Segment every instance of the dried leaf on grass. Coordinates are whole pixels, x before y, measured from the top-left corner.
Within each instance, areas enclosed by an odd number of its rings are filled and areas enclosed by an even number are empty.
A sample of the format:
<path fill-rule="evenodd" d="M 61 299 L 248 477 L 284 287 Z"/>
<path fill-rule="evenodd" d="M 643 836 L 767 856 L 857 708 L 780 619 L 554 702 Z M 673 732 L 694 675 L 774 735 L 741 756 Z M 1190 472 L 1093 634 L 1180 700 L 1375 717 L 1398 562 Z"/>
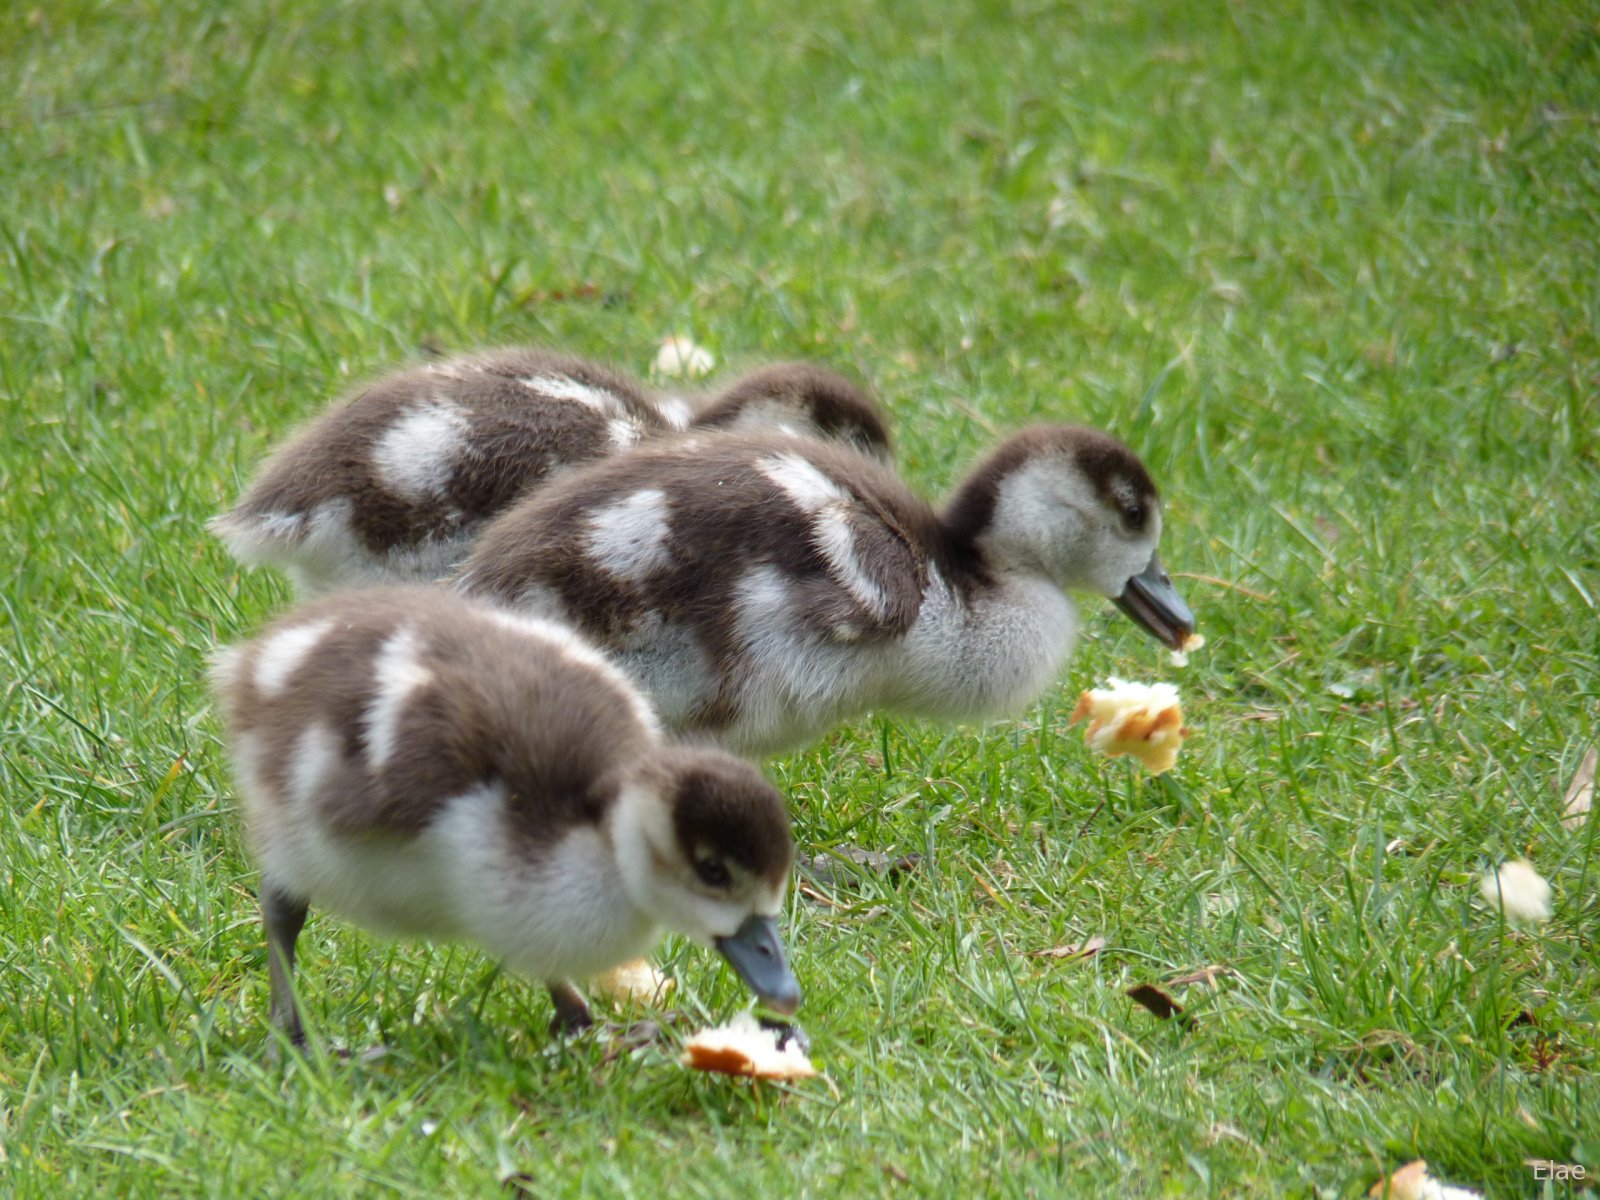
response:
<path fill-rule="evenodd" d="M 1006 906 L 1006 902 L 1000 894 L 977 870 L 973 868 L 972 872 L 976 882 L 981 889 L 994 903 Z"/>
<path fill-rule="evenodd" d="M 1575 829 L 1581 826 L 1592 810 L 1597 765 L 1600 761 L 1600 752 L 1592 746 L 1584 756 L 1570 783 L 1563 800 L 1563 825 L 1569 829 Z"/>
<path fill-rule="evenodd" d="M 1185 1013 L 1182 1005 L 1162 987 L 1146 981 L 1127 990 L 1127 995 L 1160 1019 L 1175 1019 L 1187 1028 L 1194 1016 Z M 1234 974 L 1234 970 L 1224 965 L 1210 964 L 1195 971 L 1183 974 L 1168 980 L 1165 986 L 1171 988 L 1200 984 L 1214 989 L 1221 977 Z"/>
<path fill-rule="evenodd" d="M 1181 975 L 1166 982 L 1168 987 L 1185 986 L 1198 983 L 1214 989 L 1219 978 L 1236 973 L 1233 969 L 1225 965 L 1211 964 L 1187 974 Z"/>
<path fill-rule="evenodd" d="M 1085 958 L 1098 954 L 1107 945 L 1104 937 L 1096 936 L 1081 942 L 1076 942 L 1046 949 L 1030 952 L 1030 956 L 1056 959 Z"/>
<path fill-rule="evenodd" d="M 601 1060 L 603 1064 L 608 1064 L 638 1049 L 661 1042 L 665 1039 L 666 1031 L 663 1024 L 655 1021 L 641 1021 L 613 1031 L 607 1039 Z M 682 1024 L 683 1020 L 682 1014 L 672 1014 L 666 1021 L 666 1025 Z"/>
<path fill-rule="evenodd" d="M 800 868 L 814 883 L 830 887 L 853 875 L 887 876 L 891 880 L 917 869 L 923 856 L 914 852 L 898 856 L 854 846 L 840 846 L 801 860 Z"/>
<path fill-rule="evenodd" d="M 1187 1024 L 1190 1018 L 1184 1016 L 1183 1006 L 1169 994 L 1159 987 L 1150 983 L 1140 983 L 1127 990 L 1126 994 L 1136 1002 L 1161 1019 L 1177 1019 L 1182 1023 Z"/>

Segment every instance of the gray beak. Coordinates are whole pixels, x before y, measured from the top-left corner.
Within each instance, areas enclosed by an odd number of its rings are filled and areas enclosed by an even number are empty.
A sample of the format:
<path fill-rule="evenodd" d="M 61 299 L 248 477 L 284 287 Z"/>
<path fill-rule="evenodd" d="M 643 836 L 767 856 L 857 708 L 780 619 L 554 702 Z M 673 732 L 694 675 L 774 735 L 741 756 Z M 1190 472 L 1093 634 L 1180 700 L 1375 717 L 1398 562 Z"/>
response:
<path fill-rule="evenodd" d="M 1152 554 L 1147 567 L 1128 581 L 1121 595 L 1113 599 L 1116 606 L 1149 633 L 1174 650 L 1182 649 L 1184 642 L 1195 630 L 1196 622 L 1194 615 L 1178 593 L 1157 554 Z"/>
<path fill-rule="evenodd" d="M 799 984 L 788 966 L 776 923 L 772 917 L 750 915 L 733 935 L 715 939 L 715 946 L 761 1001 L 776 1012 L 786 1015 L 793 1014 L 801 1003 L 801 993 Z"/>

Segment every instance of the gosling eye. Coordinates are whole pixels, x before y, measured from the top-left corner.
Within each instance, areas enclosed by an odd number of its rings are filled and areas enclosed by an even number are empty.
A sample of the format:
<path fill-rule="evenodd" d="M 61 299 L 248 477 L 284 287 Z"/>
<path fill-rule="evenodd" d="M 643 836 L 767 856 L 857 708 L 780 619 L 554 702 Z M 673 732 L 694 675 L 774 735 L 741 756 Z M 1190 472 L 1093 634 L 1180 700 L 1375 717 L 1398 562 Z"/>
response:
<path fill-rule="evenodd" d="M 1147 518 L 1146 506 L 1141 502 L 1136 500 L 1125 504 L 1122 509 L 1122 518 L 1126 527 L 1132 532 L 1141 532 L 1145 526 Z"/>
<path fill-rule="evenodd" d="M 731 877 L 727 867 L 719 858 L 705 858 L 696 862 L 694 868 L 699 879 L 710 888 L 725 889 L 731 884 Z"/>

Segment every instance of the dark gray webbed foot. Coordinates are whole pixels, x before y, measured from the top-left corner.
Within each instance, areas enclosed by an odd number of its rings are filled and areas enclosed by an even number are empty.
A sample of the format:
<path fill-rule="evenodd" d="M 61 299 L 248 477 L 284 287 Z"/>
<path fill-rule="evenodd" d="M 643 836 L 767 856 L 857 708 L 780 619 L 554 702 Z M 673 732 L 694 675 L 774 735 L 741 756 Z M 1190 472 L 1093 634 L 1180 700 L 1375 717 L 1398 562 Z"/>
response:
<path fill-rule="evenodd" d="M 606 1046 L 601 1060 L 608 1063 L 640 1048 L 669 1041 L 668 1025 L 681 1023 L 681 1017 L 674 1013 L 663 1018 L 663 1022 L 645 1020 L 627 1024 L 607 1023 L 600 1029 Z"/>
<path fill-rule="evenodd" d="M 782 1051 L 792 1044 L 803 1054 L 809 1054 L 811 1047 L 811 1039 L 798 1024 L 780 1021 L 758 1016 L 758 1022 L 761 1028 L 774 1033 L 774 1045 L 777 1050 Z"/>

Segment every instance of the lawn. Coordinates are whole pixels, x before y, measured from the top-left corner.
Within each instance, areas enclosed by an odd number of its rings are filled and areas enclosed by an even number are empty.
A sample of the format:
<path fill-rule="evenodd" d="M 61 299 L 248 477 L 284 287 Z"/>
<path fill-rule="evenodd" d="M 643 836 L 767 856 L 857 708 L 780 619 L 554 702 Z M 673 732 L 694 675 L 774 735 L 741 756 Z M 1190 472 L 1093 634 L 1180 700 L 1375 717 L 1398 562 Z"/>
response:
<path fill-rule="evenodd" d="M 1600 4 L 1034 3 L 452 4 L 53 2 L 0 9 L 0 653 L 0 1192 L 10 1196 L 1356 1195 L 1410 1158 L 1493 1196 L 1540 1195 L 1530 1157 L 1600 1169 L 1600 820 L 1563 824 L 1563 793 L 1600 721 Z M 277 438 L 355 380 L 429 350 L 531 340 L 646 368 L 661 336 L 690 333 L 727 365 L 812 355 L 870 380 L 895 419 L 901 470 L 935 496 L 999 433 L 1042 418 L 1105 426 L 1144 454 L 1168 499 L 1164 552 L 1211 642 L 1183 672 L 1113 609 L 1096 610 L 1061 686 L 1017 719 L 957 730 L 872 718 L 771 765 L 807 853 L 850 844 L 924 857 L 907 875 L 842 871 L 795 897 L 786 923 L 822 1079 L 783 1089 L 686 1074 L 665 1049 L 612 1057 L 594 1040 L 552 1045 L 546 995 L 468 950 L 382 943 L 315 917 L 302 941 L 307 1016 L 321 1050 L 282 1069 L 267 1066 L 265 952 L 203 663 L 213 645 L 247 635 L 288 599 L 280 579 L 238 571 L 203 530 Z M 1157 779 L 1089 754 L 1066 721 L 1079 691 L 1113 674 L 1181 682 L 1193 735 L 1176 771 Z M 1484 869 L 1524 856 L 1553 884 L 1554 917 L 1532 930 L 1508 928 L 1477 890 Z M 734 1013 L 745 997 L 712 955 L 667 942 L 678 1007 L 700 1022 Z M 1168 984 L 1188 1019 L 1162 1022 L 1125 995 L 1137 983 Z M 1087 958 L 1039 954 L 1093 937 L 1106 945 Z M 1168 983 L 1212 965 L 1214 985 Z"/>

